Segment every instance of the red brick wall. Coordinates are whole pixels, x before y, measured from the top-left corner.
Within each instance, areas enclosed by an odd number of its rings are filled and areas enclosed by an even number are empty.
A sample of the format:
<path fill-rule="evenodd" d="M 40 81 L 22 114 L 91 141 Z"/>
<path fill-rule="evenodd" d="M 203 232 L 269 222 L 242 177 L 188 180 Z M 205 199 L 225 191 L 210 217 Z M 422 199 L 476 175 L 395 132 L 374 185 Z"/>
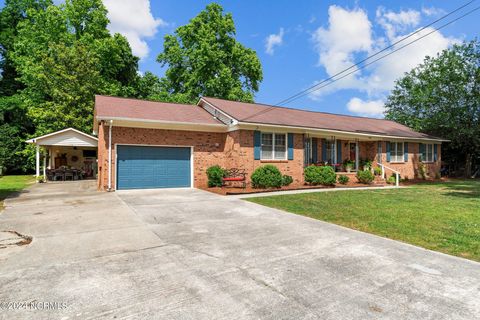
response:
<path fill-rule="evenodd" d="M 410 179 L 419 178 L 418 172 L 419 160 L 419 143 L 408 142 L 408 162 L 401 162 L 397 163 L 393 162 L 386 162 L 386 142 L 382 142 L 382 164 L 395 170 L 399 171 L 402 178 L 408 178 Z M 438 145 L 437 161 L 430 163 L 425 163 L 427 175 L 434 178 L 437 173 L 439 173 L 441 166 L 441 144 Z M 387 170 L 387 178 L 393 173 Z M 376 147 L 375 152 L 376 154 Z"/>
<path fill-rule="evenodd" d="M 194 186 L 200 188 L 207 188 L 207 182 L 206 169 L 213 165 L 219 165 L 225 168 L 236 168 L 245 169 L 248 183 L 254 170 L 261 165 L 272 164 L 278 167 L 281 172 L 292 176 L 295 184 L 303 184 L 303 166 L 304 162 L 303 139 L 303 134 L 294 134 L 294 160 L 274 161 L 254 160 L 253 131 L 249 130 L 239 130 L 227 133 L 197 132 L 172 130 L 113 127 L 112 134 L 112 188 L 115 188 L 115 144 L 131 144 L 177 146 L 193 146 L 194 154 Z M 108 126 L 101 124 L 98 131 L 98 189 L 106 189 L 108 182 Z M 419 145 L 415 143 L 409 143 L 409 161 L 404 163 L 386 163 L 385 142 L 382 142 L 382 163 L 400 172 L 403 177 L 413 178 L 417 176 L 418 166 L 418 155 Z M 360 142 L 360 158 L 365 158 L 377 160 L 377 142 Z M 426 164 L 428 173 L 433 178 L 440 168 L 440 146 L 438 152 L 438 159 L 436 163 Z M 346 141 L 342 141 L 342 158 L 346 160 L 349 156 L 349 145 L 345 146 Z M 322 147 L 322 139 L 318 139 L 318 160 L 321 161 Z M 388 176 L 392 173 L 387 171 Z"/>
<path fill-rule="evenodd" d="M 113 127 L 112 132 L 112 190 L 115 186 L 115 165 L 116 161 L 115 156 L 115 144 L 135 144 L 165 146 L 193 146 L 194 154 L 194 186 L 200 188 L 207 188 L 207 182 L 206 169 L 211 166 L 217 164 L 221 166 L 225 166 L 226 144 L 226 133 L 201 132 L 137 128 L 117 127 Z M 106 189 L 108 184 L 108 126 L 100 125 L 99 132 L 99 154 L 98 158 L 99 172 L 98 182 L 99 184 L 99 189 Z"/>
<path fill-rule="evenodd" d="M 231 139 L 231 149 L 228 149 L 226 157 L 226 168 L 233 167 L 244 169 L 247 173 L 247 179 L 249 183 L 251 175 L 257 167 L 268 164 L 273 164 L 284 174 L 290 175 L 294 179 L 294 183 L 303 184 L 303 165 L 304 161 L 303 144 L 303 134 L 294 134 L 294 155 L 293 160 L 274 161 L 268 160 L 254 160 L 254 139 L 253 137 L 254 131 L 248 130 L 238 130 L 228 134 L 226 145 L 230 146 L 229 142 Z"/>

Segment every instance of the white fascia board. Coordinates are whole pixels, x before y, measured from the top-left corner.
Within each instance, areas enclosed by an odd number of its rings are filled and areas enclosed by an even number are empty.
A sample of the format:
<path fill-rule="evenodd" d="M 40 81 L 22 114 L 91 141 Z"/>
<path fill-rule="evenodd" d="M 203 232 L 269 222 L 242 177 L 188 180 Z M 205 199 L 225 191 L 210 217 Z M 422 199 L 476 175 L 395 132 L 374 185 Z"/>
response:
<path fill-rule="evenodd" d="M 233 126 L 237 124 L 238 122 L 238 120 L 234 118 L 218 108 L 213 105 L 207 101 L 203 98 L 200 98 L 199 102 L 196 104 L 199 105 L 201 107 L 203 106 L 200 104 L 204 103 L 211 107 L 226 117 L 232 120 L 231 124 L 228 126 Z"/>
<path fill-rule="evenodd" d="M 102 120 L 106 121 L 113 120 L 113 126 L 122 127 L 152 128 L 163 129 L 174 129 L 181 130 L 200 131 L 227 132 L 227 125 L 223 124 L 207 124 L 187 122 L 169 121 L 147 119 L 135 118 L 130 118 L 97 116 L 97 122 Z"/>
<path fill-rule="evenodd" d="M 275 132 L 276 131 L 284 131 L 288 130 L 294 133 L 302 133 L 316 135 L 344 137 L 354 139 L 356 138 L 368 141 L 373 139 L 382 140 L 393 140 L 417 142 L 449 142 L 449 140 L 441 139 L 421 138 L 417 138 L 397 136 L 351 132 L 338 130 L 313 128 L 293 126 L 266 124 L 257 123 L 239 122 L 236 126 L 235 130 L 241 129 L 254 130 L 267 130 Z"/>

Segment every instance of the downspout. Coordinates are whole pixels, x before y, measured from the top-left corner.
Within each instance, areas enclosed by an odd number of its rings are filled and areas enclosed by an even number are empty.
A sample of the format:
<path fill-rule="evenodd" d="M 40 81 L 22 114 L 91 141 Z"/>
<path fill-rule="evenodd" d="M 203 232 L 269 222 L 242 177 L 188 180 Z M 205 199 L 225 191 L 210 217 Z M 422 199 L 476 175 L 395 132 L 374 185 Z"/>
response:
<path fill-rule="evenodd" d="M 108 186 L 107 190 L 109 191 L 112 191 L 111 182 L 111 172 L 112 150 L 112 128 L 113 120 L 110 120 L 109 123 L 109 137 L 108 164 Z"/>

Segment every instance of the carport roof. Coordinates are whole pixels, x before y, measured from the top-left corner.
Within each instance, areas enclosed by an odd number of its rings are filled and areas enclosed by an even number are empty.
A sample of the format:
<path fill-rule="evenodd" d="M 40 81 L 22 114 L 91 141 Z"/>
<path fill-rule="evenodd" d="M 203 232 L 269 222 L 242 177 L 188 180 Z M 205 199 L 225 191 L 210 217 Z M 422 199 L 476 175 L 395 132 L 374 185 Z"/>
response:
<path fill-rule="evenodd" d="M 97 147 L 98 143 L 98 138 L 95 137 L 80 131 L 73 128 L 68 128 L 48 134 L 30 139 L 25 142 L 45 146 L 63 146 L 86 147 Z"/>

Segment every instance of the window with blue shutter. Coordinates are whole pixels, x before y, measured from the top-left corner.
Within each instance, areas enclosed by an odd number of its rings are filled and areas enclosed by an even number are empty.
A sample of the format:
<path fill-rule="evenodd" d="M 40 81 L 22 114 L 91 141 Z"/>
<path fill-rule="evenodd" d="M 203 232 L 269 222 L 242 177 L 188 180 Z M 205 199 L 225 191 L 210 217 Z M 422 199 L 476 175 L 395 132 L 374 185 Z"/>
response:
<path fill-rule="evenodd" d="M 326 139 L 322 139 L 322 162 L 327 162 L 327 141 Z"/>
<path fill-rule="evenodd" d="M 337 140 L 337 161 L 335 162 L 339 163 L 342 163 L 342 142 L 341 140 Z"/>
<path fill-rule="evenodd" d="M 405 142 L 404 145 L 404 161 L 407 162 L 408 162 L 408 142 Z"/>
<path fill-rule="evenodd" d="M 386 142 L 386 161 L 389 162 L 390 162 L 390 156 L 391 158 L 390 151 L 390 142 Z"/>
<path fill-rule="evenodd" d="M 288 153 L 288 160 L 293 160 L 294 158 L 294 134 L 292 133 L 288 133 Z"/>
<path fill-rule="evenodd" d="M 380 140 L 377 144 L 377 161 L 378 163 L 382 163 L 382 143 Z"/>
<path fill-rule="evenodd" d="M 311 139 L 312 143 L 312 163 L 315 164 L 318 162 L 318 140 L 317 138 L 313 138 Z"/>
<path fill-rule="evenodd" d="M 420 161 L 426 161 L 426 151 L 425 144 L 421 143 L 419 145 Z"/>
<path fill-rule="evenodd" d="M 256 160 L 260 160 L 261 154 L 261 132 L 259 131 L 254 131 L 254 159 Z"/>
<path fill-rule="evenodd" d="M 434 144 L 434 157 L 433 161 L 437 161 L 438 157 L 438 145 L 436 144 Z"/>

